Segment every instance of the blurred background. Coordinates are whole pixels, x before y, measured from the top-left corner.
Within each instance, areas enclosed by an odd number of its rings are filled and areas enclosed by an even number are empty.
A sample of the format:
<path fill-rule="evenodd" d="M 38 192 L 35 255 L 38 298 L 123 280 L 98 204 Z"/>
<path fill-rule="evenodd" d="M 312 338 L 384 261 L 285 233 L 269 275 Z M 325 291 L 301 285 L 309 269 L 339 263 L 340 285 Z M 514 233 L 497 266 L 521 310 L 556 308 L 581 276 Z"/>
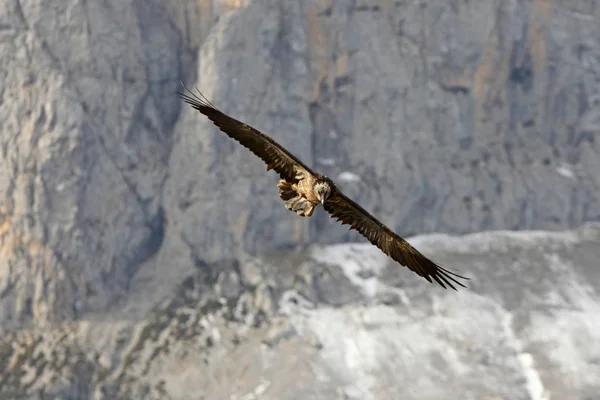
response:
<path fill-rule="evenodd" d="M 0 0 L 0 399 L 282 399 L 372 399 L 593 400 L 600 396 L 600 0 L 51 0 Z M 389 260 L 361 236 L 334 222 L 319 208 L 310 220 L 293 215 L 278 198 L 277 175 L 178 98 L 181 83 L 199 88 L 218 108 L 268 134 L 315 169 L 332 177 L 343 191 L 436 261 L 472 279 L 457 293 L 439 288 Z"/>

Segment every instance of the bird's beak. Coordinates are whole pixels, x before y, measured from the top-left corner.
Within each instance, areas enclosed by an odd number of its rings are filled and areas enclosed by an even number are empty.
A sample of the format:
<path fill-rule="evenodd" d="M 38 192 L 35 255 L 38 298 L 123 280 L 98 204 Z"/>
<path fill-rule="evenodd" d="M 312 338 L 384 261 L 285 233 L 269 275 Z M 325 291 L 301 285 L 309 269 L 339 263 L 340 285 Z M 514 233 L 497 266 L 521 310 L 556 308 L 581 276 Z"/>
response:
<path fill-rule="evenodd" d="M 320 202 L 321 202 L 322 206 L 324 206 L 325 200 L 325 198 L 322 198 Z"/>

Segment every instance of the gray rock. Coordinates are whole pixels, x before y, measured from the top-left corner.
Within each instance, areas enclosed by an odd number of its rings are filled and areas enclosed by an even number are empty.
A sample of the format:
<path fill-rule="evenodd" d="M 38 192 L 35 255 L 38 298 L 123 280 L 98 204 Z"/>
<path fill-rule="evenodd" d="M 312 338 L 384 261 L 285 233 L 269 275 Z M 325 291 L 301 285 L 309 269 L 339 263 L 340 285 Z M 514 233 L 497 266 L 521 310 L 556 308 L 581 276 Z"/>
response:
<path fill-rule="evenodd" d="M 600 388 L 600 335 L 600 304 L 597 263 L 600 247 L 587 247 L 600 241 L 600 225 L 589 225 L 578 230 L 554 233 L 538 232 L 495 232 L 456 237 L 433 235 L 409 239 L 436 259 L 443 259 L 472 278 L 469 288 L 456 292 L 433 286 L 404 269 L 387 262 L 372 245 L 364 244 L 310 247 L 306 256 L 333 276 L 340 271 L 355 288 L 361 299 L 341 305 L 315 304 L 291 288 L 274 283 L 246 289 L 237 299 L 220 300 L 209 291 L 219 283 L 207 284 L 197 274 L 185 279 L 180 287 L 204 288 L 196 298 L 176 289 L 164 301 L 153 304 L 153 310 L 136 322 L 121 311 L 40 332 L 32 328 L 0 337 L 0 398 L 41 399 L 40 392 L 51 397 L 110 399 L 118 398 L 237 399 L 319 399 L 323 398 L 382 399 L 496 398 L 534 400 L 551 398 L 588 399 Z M 265 260 L 259 265 L 266 277 L 294 273 L 294 257 L 289 258 L 290 265 L 274 266 Z M 395 293 L 400 301 L 387 303 L 385 294 Z M 227 271 L 228 263 L 211 265 L 216 270 Z M 368 281 L 360 280 L 366 270 L 371 273 Z"/>
<path fill-rule="evenodd" d="M 266 337 L 262 342 L 271 347 L 277 346 L 282 340 L 287 340 L 297 334 L 293 326 L 288 319 L 277 318 L 271 321 L 269 330 L 266 333 Z"/>
<path fill-rule="evenodd" d="M 557 398 L 591 399 L 598 391 L 598 232 L 594 225 L 555 235 L 494 233 L 450 239 L 438 236 L 416 241 L 443 261 L 474 277 L 469 294 L 441 294 L 414 275 L 389 263 L 371 245 L 312 248 L 307 255 L 305 245 L 365 240 L 318 212 L 309 220 L 291 215 L 277 198 L 276 175 L 178 99 L 179 82 L 196 83 L 219 108 L 273 136 L 311 166 L 332 176 L 346 193 L 403 235 L 434 232 L 458 234 L 501 229 L 565 229 L 600 220 L 599 94 L 599 7 L 588 1 L 477 2 L 309 0 L 191 1 L 0 1 L 0 393 L 2 398 L 250 398 L 438 398 L 459 392 L 465 397 L 543 398 L 545 390 Z M 288 336 L 271 331 L 273 319 L 284 318 L 297 334 Z"/>
<path fill-rule="evenodd" d="M 261 260 L 251 257 L 246 256 L 244 260 L 241 261 L 239 266 L 240 270 L 240 277 L 244 285 L 248 287 L 255 287 L 259 285 L 263 279 L 261 272 Z"/>
<path fill-rule="evenodd" d="M 453 3 L 405 2 L 376 6 L 340 1 L 326 7 L 320 2 L 255 1 L 220 20 L 199 52 L 201 61 L 197 82 L 209 99 L 226 112 L 270 134 L 313 167 L 332 176 L 348 194 L 404 235 L 427 232 L 463 233 L 497 229 L 562 229 L 600 218 L 597 196 L 599 161 L 597 144 L 582 121 L 595 121 L 596 72 L 573 58 L 579 47 L 586 65 L 595 65 L 598 50 L 588 38 L 598 36 L 598 26 L 584 3 L 575 15 L 562 6 L 545 7 L 544 2 L 497 6 L 491 0 L 459 5 Z M 166 201 L 179 204 L 183 195 L 187 207 L 169 215 L 182 222 L 179 229 L 197 240 L 202 256 L 217 260 L 227 255 L 232 248 L 256 254 L 313 242 L 332 243 L 365 239 L 328 219 L 320 210 L 308 221 L 294 217 L 283 208 L 276 195 L 276 175 L 264 173 L 264 164 L 217 130 L 205 117 L 186 109 L 176 130 L 182 135 L 171 158 L 172 177 L 166 184 L 175 198 Z M 584 37 L 571 34 L 580 29 Z"/>
<path fill-rule="evenodd" d="M 0 317 L 2 329 L 82 317 L 87 312 L 106 311 L 131 293 L 132 278 L 156 281 L 151 294 L 170 290 L 190 269 L 189 249 L 208 263 L 249 252 L 255 255 L 308 243 L 333 243 L 363 239 L 330 221 L 321 210 L 309 222 L 286 212 L 276 195 L 276 175 L 265 173 L 263 163 L 220 133 L 206 119 L 184 106 L 174 93 L 181 81 L 198 84 L 206 95 L 223 110 L 267 132 L 315 168 L 332 176 L 348 194 L 405 235 L 427 232 L 463 233 L 494 229 L 562 229 L 600 218 L 597 131 L 598 53 L 596 11 L 582 0 L 550 7 L 543 1 L 513 5 L 484 0 L 457 5 L 451 2 L 337 2 L 255 0 L 243 7 L 235 2 L 126 2 L 80 3 L 64 0 L 48 3 L 3 2 L 0 134 L 1 147 L 0 212 L 3 258 L 0 264 Z"/>
<path fill-rule="evenodd" d="M 298 274 L 303 277 L 301 281 L 297 281 L 295 287 L 301 295 L 312 302 L 336 306 L 347 304 L 358 301 L 362 297 L 350 280 L 345 275 L 342 269 L 326 265 L 319 262 L 311 261 L 302 264 L 298 266 Z"/>

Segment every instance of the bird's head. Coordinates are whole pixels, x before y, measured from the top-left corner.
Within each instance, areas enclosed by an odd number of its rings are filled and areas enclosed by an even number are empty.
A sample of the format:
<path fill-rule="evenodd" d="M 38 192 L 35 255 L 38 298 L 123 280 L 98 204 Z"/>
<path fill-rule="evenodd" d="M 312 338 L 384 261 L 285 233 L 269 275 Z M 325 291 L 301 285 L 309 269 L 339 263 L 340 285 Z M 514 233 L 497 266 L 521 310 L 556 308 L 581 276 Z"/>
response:
<path fill-rule="evenodd" d="M 327 177 L 319 177 L 313 185 L 313 191 L 318 200 L 324 205 L 326 200 L 328 199 L 332 192 L 332 184 Z"/>

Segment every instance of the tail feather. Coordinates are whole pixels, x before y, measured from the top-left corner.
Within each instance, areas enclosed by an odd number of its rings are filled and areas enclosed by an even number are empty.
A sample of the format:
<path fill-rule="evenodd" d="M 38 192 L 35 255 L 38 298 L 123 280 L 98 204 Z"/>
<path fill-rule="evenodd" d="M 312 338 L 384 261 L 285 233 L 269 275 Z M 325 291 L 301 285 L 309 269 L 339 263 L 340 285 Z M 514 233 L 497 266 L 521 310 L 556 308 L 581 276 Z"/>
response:
<path fill-rule="evenodd" d="M 297 196 L 297 194 L 293 189 L 291 185 L 293 185 L 292 184 L 284 180 L 280 180 L 278 184 L 279 190 L 280 188 L 279 196 L 281 200 L 287 201 Z"/>
<path fill-rule="evenodd" d="M 315 206 L 307 200 L 301 196 L 293 189 L 292 184 L 284 180 L 279 180 L 278 186 L 280 190 L 279 195 L 280 199 L 285 200 L 285 207 L 289 210 L 294 212 L 298 215 L 304 217 L 309 217 L 314 213 Z"/>

